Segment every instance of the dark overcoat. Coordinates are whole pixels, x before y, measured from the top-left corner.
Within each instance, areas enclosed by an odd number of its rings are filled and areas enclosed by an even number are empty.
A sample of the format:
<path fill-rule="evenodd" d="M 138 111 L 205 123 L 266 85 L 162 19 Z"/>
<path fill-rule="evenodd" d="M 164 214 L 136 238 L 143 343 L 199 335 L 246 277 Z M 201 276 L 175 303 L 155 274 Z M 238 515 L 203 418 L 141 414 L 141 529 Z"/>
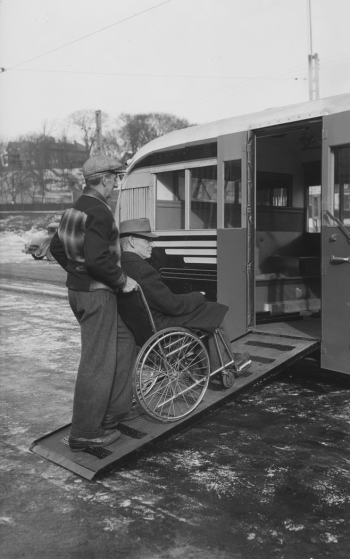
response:
<path fill-rule="evenodd" d="M 141 286 L 151 311 L 157 330 L 172 326 L 181 326 L 203 330 L 211 334 L 222 321 L 228 309 L 225 305 L 207 301 L 201 293 L 195 292 L 184 294 L 174 294 L 163 282 L 159 274 L 150 264 L 134 252 L 122 252 L 121 265 L 125 274 L 133 279 Z M 137 321 L 138 317 L 125 316 L 128 312 L 127 302 L 123 306 L 123 294 L 120 295 L 119 311 L 124 321 L 130 322 L 130 318 Z"/>

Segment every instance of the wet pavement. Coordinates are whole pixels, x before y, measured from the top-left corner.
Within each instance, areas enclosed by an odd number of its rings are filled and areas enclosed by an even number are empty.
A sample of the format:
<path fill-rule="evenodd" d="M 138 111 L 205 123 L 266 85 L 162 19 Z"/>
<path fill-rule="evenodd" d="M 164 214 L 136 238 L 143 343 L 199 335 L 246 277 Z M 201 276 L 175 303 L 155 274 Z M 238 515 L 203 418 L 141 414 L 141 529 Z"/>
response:
<path fill-rule="evenodd" d="M 1 437 L 5 448 L 0 460 L 3 482 L 3 498 L 1 512 L 2 558 L 98 558 L 153 559 L 184 558 L 291 559 L 348 558 L 350 554 L 349 518 L 350 514 L 350 432 L 349 385 L 317 380 L 317 364 L 311 360 L 305 360 L 273 381 L 229 404 L 184 432 L 145 450 L 119 470 L 94 483 L 86 481 L 28 451 L 31 442 L 40 436 L 69 422 L 76 370 L 79 357 L 79 331 L 66 300 L 56 298 L 1 291 L 2 367 L 1 381 L 2 417 Z"/>
<path fill-rule="evenodd" d="M 316 361 L 304 360 L 276 378 L 227 405 L 180 434 L 146 449 L 118 470 L 96 482 L 89 482 L 29 452 L 29 447 L 33 440 L 69 422 L 76 371 L 79 359 L 80 333 L 66 299 L 39 293 L 28 293 L 0 289 L 1 316 L 0 320 L 2 369 L 0 377 L 1 421 L 0 433 L 3 449 L 0 459 L 2 478 L 0 524 L 1 535 L 0 556 L 5 559 L 110 559 L 347 559 L 350 555 L 350 428 L 349 383 L 322 379 Z M 19 284 L 29 282 L 28 278 L 20 279 L 20 263 L 18 267 Z"/>

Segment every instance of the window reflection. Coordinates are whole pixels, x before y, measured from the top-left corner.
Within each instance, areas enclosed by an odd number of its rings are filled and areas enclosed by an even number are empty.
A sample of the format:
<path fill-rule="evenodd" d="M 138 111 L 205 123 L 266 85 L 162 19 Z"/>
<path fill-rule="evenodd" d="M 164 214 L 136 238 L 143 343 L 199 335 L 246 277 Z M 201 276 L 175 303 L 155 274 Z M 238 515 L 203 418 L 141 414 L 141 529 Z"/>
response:
<path fill-rule="evenodd" d="M 235 161 L 228 161 L 224 163 L 224 219 L 224 228 L 241 228 L 241 160 L 237 160 Z"/>
<path fill-rule="evenodd" d="M 191 169 L 190 194 L 191 199 L 190 218 L 190 229 L 216 229 L 217 225 L 217 166 L 208 166 Z"/>
<path fill-rule="evenodd" d="M 308 190 L 309 194 L 308 195 L 308 232 L 313 233 L 317 233 L 321 231 L 321 185 L 314 186 L 310 186 Z"/>
<path fill-rule="evenodd" d="M 261 172 L 257 171 L 256 205 L 273 206 L 291 206 L 292 175 L 290 175 L 279 173 Z"/>
<path fill-rule="evenodd" d="M 334 214 L 346 227 L 350 229 L 350 145 L 335 147 L 333 151 L 334 155 Z"/>
<path fill-rule="evenodd" d="M 157 173 L 157 185 L 156 189 L 157 195 L 156 210 L 156 230 L 173 230 L 184 229 L 185 225 L 185 171 L 182 170 Z"/>

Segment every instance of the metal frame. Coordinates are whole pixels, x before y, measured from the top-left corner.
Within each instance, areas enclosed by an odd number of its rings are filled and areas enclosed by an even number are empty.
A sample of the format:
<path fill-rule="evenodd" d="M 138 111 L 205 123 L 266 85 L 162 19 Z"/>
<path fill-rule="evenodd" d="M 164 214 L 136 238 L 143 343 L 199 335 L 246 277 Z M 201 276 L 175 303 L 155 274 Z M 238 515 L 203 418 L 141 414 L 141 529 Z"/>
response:
<path fill-rule="evenodd" d="M 154 321 L 142 288 L 138 285 L 138 290 L 148 315 L 153 334 L 142 347 L 136 360 L 133 377 L 134 395 L 139 404 L 147 414 L 154 419 L 164 422 L 177 421 L 192 413 L 201 402 L 207 389 L 210 378 L 221 373 L 221 381 L 224 387 L 229 388 L 234 384 L 234 371 L 238 370 L 232 353 L 220 330 L 216 329 L 213 334 L 215 345 L 220 363 L 220 367 L 210 372 L 209 356 L 203 342 L 207 338 L 207 334 L 180 327 L 171 327 L 157 331 Z M 228 362 L 224 362 L 223 354 L 220 348 L 220 342 L 228 356 Z M 184 352 L 186 346 L 188 351 Z"/>

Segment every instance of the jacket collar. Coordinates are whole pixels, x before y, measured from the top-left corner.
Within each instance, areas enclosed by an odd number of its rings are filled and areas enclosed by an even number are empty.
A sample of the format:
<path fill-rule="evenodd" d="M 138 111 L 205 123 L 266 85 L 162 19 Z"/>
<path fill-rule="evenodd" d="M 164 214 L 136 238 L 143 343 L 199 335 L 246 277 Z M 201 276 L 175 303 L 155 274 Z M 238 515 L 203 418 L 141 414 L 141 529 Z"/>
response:
<path fill-rule="evenodd" d="M 86 186 L 83 190 L 83 191 L 82 195 L 94 198 L 98 200 L 106 205 L 110 211 L 112 211 L 109 205 L 108 204 L 107 199 L 99 192 L 94 188 L 92 187 Z"/>
<path fill-rule="evenodd" d="M 143 259 L 136 253 L 128 251 L 122 251 L 122 260 L 124 260 L 124 262 L 131 261 L 142 261 L 145 259 Z"/>

